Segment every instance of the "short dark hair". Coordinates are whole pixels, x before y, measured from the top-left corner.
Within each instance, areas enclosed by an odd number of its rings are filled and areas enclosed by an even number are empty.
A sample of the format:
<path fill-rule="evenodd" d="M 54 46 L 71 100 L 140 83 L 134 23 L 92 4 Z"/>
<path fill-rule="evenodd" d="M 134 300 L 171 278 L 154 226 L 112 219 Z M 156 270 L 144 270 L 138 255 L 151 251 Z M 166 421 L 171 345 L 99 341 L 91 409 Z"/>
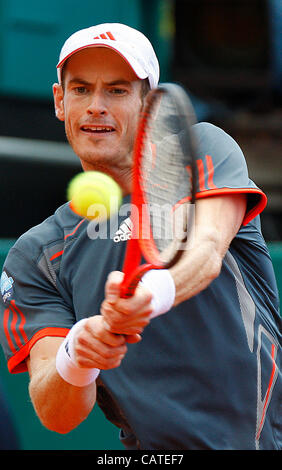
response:
<path fill-rule="evenodd" d="M 150 84 L 148 78 L 144 79 L 143 78 L 141 85 L 141 93 L 142 99 L 145 99 L 146 96 L 150 90 Z"/>

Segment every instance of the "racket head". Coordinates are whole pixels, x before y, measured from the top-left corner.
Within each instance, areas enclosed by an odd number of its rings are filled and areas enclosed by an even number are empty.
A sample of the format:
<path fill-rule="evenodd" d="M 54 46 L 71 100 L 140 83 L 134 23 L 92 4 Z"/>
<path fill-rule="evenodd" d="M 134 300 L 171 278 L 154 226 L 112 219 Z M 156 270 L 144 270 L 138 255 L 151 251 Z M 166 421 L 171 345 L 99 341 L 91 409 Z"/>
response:
<path fill-rule="evenodd" d="M 179 84 L 164 84 L 149 93 L 141 120 L 136 142 L 134 169 L 134 184 L 132 201 L 138 217 L 138 233 L 136 233 L 143 255 L 147 262 L 160 267 L 168 267 L 173 265 L 183 251 L 187 238 L 187 228 L 192 226 L 193 213 L 196 191 L 195 163 L 196 157 L 196 144 L 192 126 L 196 123 L 196 119 L 193 107 L 187 93 Z"/>
<path fill-rule="evenodd" d="M 196 145 L 193 126 L 196 122 L 195 112 L 187 93 L 179 84 L 168 83 L 162 85 L 148 93 L 140 120 L 135 143 L 133 173 L 133 187 L 131 199 L 132 240 L 128 242 L 124 268 L 126 291 L 132 293 L 145 271 L 149 269 L 169 268 L 177 262 L 186 248 L 187 240 L 194 221 L 194 209 L 196 189 L 195 164 L 196 156 Z M 147 263 L 140 266 L 140 252 Z"/>

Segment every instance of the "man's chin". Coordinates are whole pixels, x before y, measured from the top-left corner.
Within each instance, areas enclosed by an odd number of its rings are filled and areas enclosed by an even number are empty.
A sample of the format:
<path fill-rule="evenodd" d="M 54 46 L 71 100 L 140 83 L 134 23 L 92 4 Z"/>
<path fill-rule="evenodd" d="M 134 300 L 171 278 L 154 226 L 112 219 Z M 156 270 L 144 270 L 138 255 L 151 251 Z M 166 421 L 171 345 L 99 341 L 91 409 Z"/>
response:
<path fill-rule="evenodd" d="M 102 171 L 109 170 L 116 168 L 123 166 L 124 160 L 117 156 L 117 153 L 113 153 L 109 154 L 93 152 L 94 153 L 89 153 L 85 155 L 78 155 L 82 165 L 83 169 L 88 170 Z"/>
<path fill-rule="evenodd" d="M 103 143 L 101 140 L 100 144 L 95 143 L 95 145 L 85 145 L 81 142 L 69 142 L 73 150 L 80 160 L 83 168 L 93 169 L 98 171 L 104 169 L 123 169 L 128 166 L 132 166 L 132 149 L 125 148 L 112 142 L 111 146 L 108 141 L 107 145 L 103 145 Z"/>

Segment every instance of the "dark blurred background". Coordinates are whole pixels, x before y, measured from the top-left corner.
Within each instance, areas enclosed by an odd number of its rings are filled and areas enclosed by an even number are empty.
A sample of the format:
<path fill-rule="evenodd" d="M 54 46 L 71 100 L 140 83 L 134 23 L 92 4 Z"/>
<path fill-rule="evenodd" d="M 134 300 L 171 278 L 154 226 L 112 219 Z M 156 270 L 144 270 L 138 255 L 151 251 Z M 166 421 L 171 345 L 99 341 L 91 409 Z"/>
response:
<path fill-rule="evenodd" d="M 244 151 L 251 177 L 268 195 L 268 205 L 262 216 L 263 233 L 269 245 L 280 289 L 282 285 L 282 187 L 281 172 L 282 144 L 282 0 L 108 0 L 104 2 L 89 0 L 79 2 L 72 0 L 0 0 L 0 189 L 1 195 L 0 258 L 1 266 L 13 240 L 25 231 L 50 215 L 66 200 L 65 189 L 70 178 L 82 168 L 66 141 L 63 124 L 55 118 L 52 96 L 52 85 L 56 80 L 56 65 L 61 47 L 67 37 L 78 29 L 102 22 L 122 22 L 141 30 L 151 39 L 160 61 L 161 69 L 161 81 L 178 81 L 185 85 L 191 94 L 199 120 L 205 120 L 220 126 L 236 140 Z M 20 446 L 25 449 L 120 449 L 116 429 L 106 423 L 98 410 L 99 426 L 89 418 L 86 424 L 68 436 L 58 436 L 43 429 L 34 415 L 27 392 L 27 376 L 10 378 L 3 358 L 1 373 L 11 402 L 11 411 L 19 436 Z"/>

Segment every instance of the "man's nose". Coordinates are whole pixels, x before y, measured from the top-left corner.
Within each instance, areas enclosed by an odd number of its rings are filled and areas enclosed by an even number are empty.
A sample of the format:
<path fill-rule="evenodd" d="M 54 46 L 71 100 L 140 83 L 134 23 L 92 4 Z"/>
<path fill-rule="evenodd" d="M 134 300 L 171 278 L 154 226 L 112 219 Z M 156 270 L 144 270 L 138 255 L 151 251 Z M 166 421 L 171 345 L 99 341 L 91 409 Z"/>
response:
<path fill-rule="evenodd" d="M 87 111 L 88 114 L 93 115 L 103 115 L 107 113 L 107 109 L 105 99 L 102 94 L 103 93 L 97 92 L 96 92 L 91 95 L 88 106 Z"/>

